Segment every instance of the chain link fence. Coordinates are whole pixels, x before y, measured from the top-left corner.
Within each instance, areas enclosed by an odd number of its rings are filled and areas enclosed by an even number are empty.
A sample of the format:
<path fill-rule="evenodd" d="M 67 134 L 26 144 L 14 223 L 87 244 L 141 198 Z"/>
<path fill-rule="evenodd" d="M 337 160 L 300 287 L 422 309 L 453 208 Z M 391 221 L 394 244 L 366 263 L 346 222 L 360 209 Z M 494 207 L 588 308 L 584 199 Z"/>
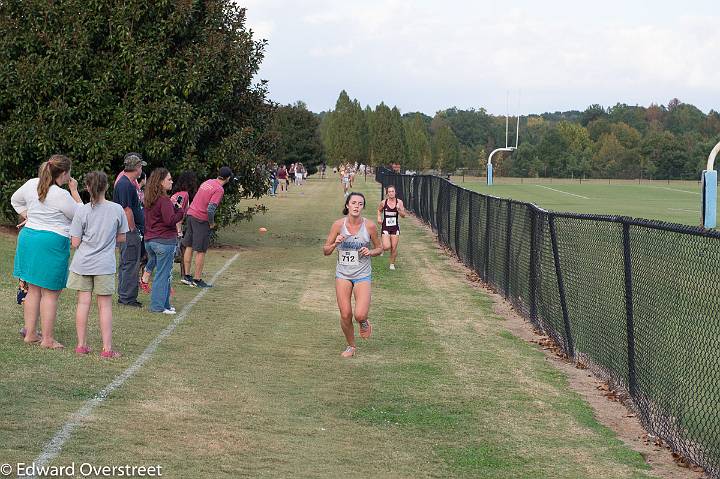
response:
<path fill-rule="evenodd" d="M 720 254 L 720 232 L 687 226 L 625 217 L 550 212 L 528 203 L 493 197 L 466 190 L 438 176 L 400 175 L 379 168 L 375 178 L 385 187 L 393 184 L 408 210 L 434 228 L 441 243 L 454 251 L 462 262 L 476 272 L 490 287 L 505 297 L 535 328 L 551 337 L 572 361 L 585 365 L 614 388 L 626 393 L 645 429 L 665 441 L 675 451 L 704 468 L 713 478 L 720 478 Z"/>

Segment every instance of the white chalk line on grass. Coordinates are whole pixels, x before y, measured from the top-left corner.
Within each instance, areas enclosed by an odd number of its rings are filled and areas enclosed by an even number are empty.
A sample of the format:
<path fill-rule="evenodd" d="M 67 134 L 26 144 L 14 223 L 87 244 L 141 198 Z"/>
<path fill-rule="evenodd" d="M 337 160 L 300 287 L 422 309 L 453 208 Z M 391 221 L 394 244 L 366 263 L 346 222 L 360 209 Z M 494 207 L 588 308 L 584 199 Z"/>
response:
<path fill-rule="evenodd" d="M 61 452 L 62 448 L 77 427 L 88 418 L 92 411 L 98 406 L 114 391 L 120 387 L 129 379 L 134 376 L 153 355 L 162 341 L 174 332 L 177 327 L 183 322 L 192 308 L 210 289 L 203 289 L 180 311 L 176 317 L 146 348 L 136 361 L 108 385 L 89 400 L 77 411 L 71 415 L 69 419 L 55 435 L 45 447 L 39 456 L 35 459 L 34 464 L 37 468 L 45 467 Z M 227 261 L 220 270 L 216 272 L 211 281 L 214 284 L 222 273 L 226 271 L 240 254 L 236 254 Z M 31 478 L 36 476 L 25 476 Z"/>
<path fill-rule="evenodd" d="M 559 190 L 542 185 L 536 185 L 536 186 L 550 190 L 560 193 L 577 197 L 585 199 L 591 199 L 591 198 L 584 196 L 571 193 Z"/>
<path fill-rule="evenodd" d="M 697 195 L 698 195 L 702 194 L 700 192 L 690 191 L 679 189 L 667 187 L 653 186 L 650 185 L 651 188 L 654 188 L 667 190 L 671 191 L 680 192 Z"/>
<path fill-rule="evenodd" d="M 698 210 L 694 210 L 678 208 L 667 208 L 668 210 L 673 211 L 682 211 L 687 212 L 696 213 L 700 212 Z"/>

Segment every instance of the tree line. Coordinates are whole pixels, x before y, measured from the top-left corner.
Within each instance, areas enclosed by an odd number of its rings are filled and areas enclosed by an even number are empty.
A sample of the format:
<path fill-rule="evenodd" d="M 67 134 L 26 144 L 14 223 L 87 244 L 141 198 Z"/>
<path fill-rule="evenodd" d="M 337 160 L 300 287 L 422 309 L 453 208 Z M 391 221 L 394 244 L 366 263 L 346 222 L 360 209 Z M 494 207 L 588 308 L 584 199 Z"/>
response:
<path fill-rule="evenodd" d="M 707 115 L 695 106 L 673 99 L 666 105 L 634 106 L 619 103 L 608 108 L 595 104 L 583 110 L 537 114 L 520 117 L 520 143 L 517 152 L 496 154 L 493 158 L 496 174 L 521 177 L 670 178 L 696 179 L 705 166 L 707 155 L 720 138 L 720 114 L 712 109 Z M 320 136 L 326 157 L 332 163 L 354 162 L 377 165 L 399 162 L 404 169 L 420 171 L 434 170 L 453 172 L 459 169 L 484 169 L 488 153 L 506 143 L 505 117 L 490 115 L 484 108 L 463 110 L 454 108 L 439 111 L 432 117 L 420 112 L 401 114 L 398 108 L 381 103 L 374 108 L 364 107 L 343 90 L 336 103 L 335 109 L 318 115 Z M 510 119 L 510 145 L 514 144 L 515 120 Z"/>

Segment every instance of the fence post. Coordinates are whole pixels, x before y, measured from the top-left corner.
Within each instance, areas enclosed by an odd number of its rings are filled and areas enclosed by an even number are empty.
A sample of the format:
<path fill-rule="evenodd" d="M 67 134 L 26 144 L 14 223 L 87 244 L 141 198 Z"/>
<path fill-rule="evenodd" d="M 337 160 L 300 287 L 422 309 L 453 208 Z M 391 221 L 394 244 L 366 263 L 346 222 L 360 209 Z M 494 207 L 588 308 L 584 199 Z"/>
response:
<path fill-rule="evenodd" d="M 505 260 L 504 279 L 505 280 L 504 289 L 505 297 L 509 299 L 510 293 L 510 271 L 512 230 L 512 202 L 508 201 L 507 202 L 506 236 Z"/>
<path fill-rule="evenodd" d="M 634 322 L 633 315 L 632 280 L 631 262 L 630 239 L 630 226 L 627 222 L 623 221 L 623 244 L 624 262 L 625 284 L 626 319 L 628 350 L 628 370 L 629 390 L 631 397 L 635 398 L 637 390 L 635 355 Z"/>
<path fill-rule="evenodd" d="M 436 233 L 438 231 L 437 224 L 437 214 L 438 206 L 435 200 L 436 196 L 435 192 L 437 191 L 437 184 L 436 180 L 432 177 L 426 177 L 426 182 L 429 186 L 428 192 L 427 203 L 428 211 L 431 216 L 431 223 L 435 229 Z"/>
<path fill-rule="evenodd" d="M 490 284 L 490 280 L 489 276 L 490 272 L 489 261 L 490 239 L 490 217 L 491 219 L 490 208 L 491 198 L 486 196 L 485 201 L 486 217 L 485 228 L 484 263 L 484 279 L 487 284 Z"/>
<path fill-rule="evenodd" d="M 413 213 L 417 216 L 424 220 L 420 212 L 420 208 L 418 198 L 419 200 L 419 182 L 417 176 L 413 176 L 410 181 L 411 185 L 412 195 L 412 203 Z"/>
<path fill-rule="evenodd" d="M 458 188 L 455 188 L 456 192 L 456 203 L 455 226 L 455 252 L 460 259 L 460 243 L 459 239 L 460 225 L 459 216 L 460 218 L 460 206 L 461 202 L 460 198 L 462 189 Z"/>
<path fill-rule="evenodd" d="M 574 358 L 574 346 L 571 331 L 566 301 L 565 291 L 563 277 L 561 268 L 557 243 L 557 237 L 555 225 L 555 215 L 549 213 L 548 217 L 551 239 L 555 269 L 558 285 L 560 300 L 565 332 L 565 347 L 567 358 Z"/>
<path fill-rule="evenodd" d="M 445 181 L 445 189 L 446 193 L 445 197 L 445 201 L 444 201 L 447 214 L 446 215 L 446 223 L 445 227 L 446 235 L 446 240 L 445 244 L 449 249 L 451 247 L 450 242 L 449 232 L 451 212 L 450 209 L 450 183 Z"/>
<path fill-rule="evenodd" d="M 530 254 L 529 277 L 530 311 L 530 321 L 537 325 L 537 299 L 536 288 L 537 264 L 539 259 L 537 243 L 538 217 L 540 213 L 533 208 L 529 209 L 531 216 L 531 231 Z"/>
<path fill-rule="evenodd" d="M 433 222 L 434 215 L 432 211 L 432 183 L 427 177 L 423 177 L 420 181 L 424 199 L 421 206 L 424 210 L 424 214 L 430 224 L 430 225 L 434 227 L 434 220 Z"/>
<path fill-rule="evenodd" d="M 385 179 L 385 175 L 384 171 L 380 170 L 379 169 L 380 187 L 380 200 L 381 202 L 384 198 L 384 191 Z"/>
<path fill-rule="evenodd" d="M 476 271 L 475 262 L 475 256 L 474 252 L 476 243 L 475 238 L 475 223 L 476 219 L 474 214 L 473 201 L 478 195 L 474 192 L 470 192 L 468 200 L 468 236 L 467 240 L 468 244 L 467 252 L 468 264 L 474 272 Z"/>

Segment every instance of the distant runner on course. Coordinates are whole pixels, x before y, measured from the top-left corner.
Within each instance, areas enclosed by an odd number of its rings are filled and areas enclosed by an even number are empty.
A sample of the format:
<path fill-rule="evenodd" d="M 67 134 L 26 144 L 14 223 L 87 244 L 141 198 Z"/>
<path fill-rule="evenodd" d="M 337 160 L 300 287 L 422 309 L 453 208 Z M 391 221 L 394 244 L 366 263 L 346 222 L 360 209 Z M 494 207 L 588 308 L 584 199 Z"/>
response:
<path fill-rule="evenodd" d="M 399 224 L 399 218 L 407 215 L 402 200 L 396 198 L 395 186 L 391 185 L 386 188 L 386 198 L 380 202 L 377 212 L 377 222 L 381 225 L 383 249 L 390 252 L 390 270 L 395 270 L 395 264 L 397 256 L 400 231 Z"/>

